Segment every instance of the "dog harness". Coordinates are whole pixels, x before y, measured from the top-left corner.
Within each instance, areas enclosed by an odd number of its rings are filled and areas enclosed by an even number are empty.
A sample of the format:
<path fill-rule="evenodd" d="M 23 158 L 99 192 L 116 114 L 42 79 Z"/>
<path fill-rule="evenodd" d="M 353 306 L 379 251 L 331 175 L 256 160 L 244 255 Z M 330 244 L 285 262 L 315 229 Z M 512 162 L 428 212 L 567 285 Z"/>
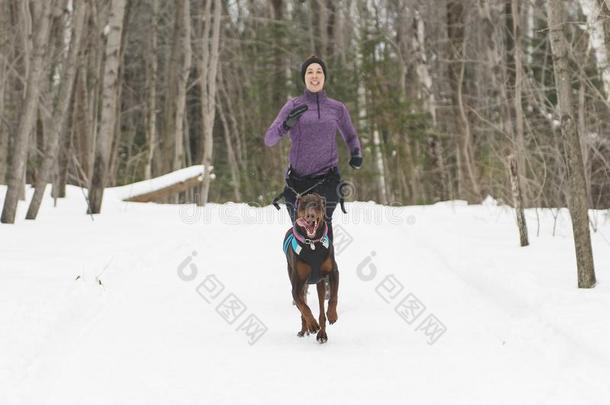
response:
<path fill-rule="evenodd" d="M 288 254 L 288 249 L 292 249 L 297 255 L 312 268 L 307 281 L 308 284 L 316 284 L 322 279 L 320 266 L 322 262 L 327 256 L 330 245 L 330 241 L 328 235 L 328 226 L 325 222 L 325 229 L 323 235 L 317 239 L 309 239 L 300 234 L 295 224 L 291 232 L 286 235 L 283 244 L 283 250 L 286 255 Z"/>

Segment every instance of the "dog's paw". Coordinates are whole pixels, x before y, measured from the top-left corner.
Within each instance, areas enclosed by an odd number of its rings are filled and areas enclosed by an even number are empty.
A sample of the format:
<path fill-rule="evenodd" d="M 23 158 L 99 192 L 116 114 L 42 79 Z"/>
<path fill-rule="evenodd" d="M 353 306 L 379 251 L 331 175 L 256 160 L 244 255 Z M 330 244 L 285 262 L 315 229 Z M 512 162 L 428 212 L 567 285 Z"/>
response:
<path fill-rule="evenodd" d="M 311 319 L 308 323 L 308 325 L 307 329 L 312 333 L 316 333 L 320 328 L 319 324 L 318 323 L 315 319 Z"/>
<path fill-rule="evenodd" d="M 302 330 L 298 332 L 297 335 L 299 337 L 309 336 L 310 335 L 309 331 L 304 331 Z"/>
<path fill-rule="evenodd" d="M 333 324 L 337 321 L 338 317 L 336 310 L 337 309 L 332 309 L 328 308 L 330 309 L 327 312 L 327 318 L 329 322 L 331 325 Z"/>
<path fill-rule="evenodd" d="M 321 344 L 326 343 L 328 339 L 327 335 L 325 331 L 319 331 L 315 339 Z"/>

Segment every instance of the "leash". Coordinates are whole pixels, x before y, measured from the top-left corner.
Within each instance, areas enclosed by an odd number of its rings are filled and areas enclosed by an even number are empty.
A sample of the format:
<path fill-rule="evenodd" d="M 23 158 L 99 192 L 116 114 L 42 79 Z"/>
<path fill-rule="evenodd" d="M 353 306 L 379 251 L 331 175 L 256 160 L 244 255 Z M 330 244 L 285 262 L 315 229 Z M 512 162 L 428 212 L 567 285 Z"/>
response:
<path fill-rule="evenodd" d="M 296 196 L 296 200 L 297 200 L 308 192 L 315 188 L 326 181 L 328 177 L 325 177 L 304 191 L 300 193 L 292 187 L 286 182 L 286 187 L 292 191 L 293 191 Z M 278 203 L 283 197 L 285 199 L 284 195 L 284 191 L 282 191 L 273 199 L 272 204 L 278 211 L 281 209 Z M 342 195 L 339 199 L 339 203 L 341 208 L 341 211 L 345 214 L 347 214 L 344 204 L 344 199 Z"/>
<path fill-rule="evenodd" d="M 296 196 L 296 200 L 297 200 L 311 190 L 315 188 L 319 185 L 323 183 L 327 180 L 327 178 L 323 178 L 316 183 L 312 186 L 308 188 L 304 191 L 300 193 L 292 187 L 286 182 L 286 187 L 293 191 Z M 279 207 L 278 201 L 284 196 L 284 192 L 282 191 L 276 196 L 272 202 L 272 203 L 277 210 L 278 210 L 282 209 Z"/>

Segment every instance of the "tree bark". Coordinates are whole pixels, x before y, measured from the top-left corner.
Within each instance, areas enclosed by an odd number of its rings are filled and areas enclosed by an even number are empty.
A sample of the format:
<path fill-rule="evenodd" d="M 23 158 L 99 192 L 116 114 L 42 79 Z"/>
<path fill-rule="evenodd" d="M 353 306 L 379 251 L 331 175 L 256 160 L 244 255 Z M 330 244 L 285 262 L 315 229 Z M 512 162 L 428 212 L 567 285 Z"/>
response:
<path fill-rule="evenodd" d="M 71 41 L 69 53 L 64 63 L 64 68 L 57 97 L 53 110 L 53 118 L 47 131 L 46 138 L 45 156 L 35 185 L 35 190 L 25 219 L 35 219 L 38 213 L 50 175 L 59 148 L 60 136 L 64 131 L 67 120 L 68 114 L 77 68 L 77 56 L 79 52 L 87 6 L 87 2 L 82 2 L 76 5 L 75 13 L 73 19 L 73 28 L 71 36 Z"/>
<path fill-rule="evenodd" d="M 152 169 L 155 152 L 157 148 L 157 110 L 157 94 L 156 90 L 158 70 L 157 53 L 158 43 L 157 39 L 158 23 L 159 0 L 151 0 L 151 16 L 152 26 L 148 44 L 150 48 L 147 54 L 147 85 L 148 91 L 147 116 L 146 120 L 147 126 L 147 153 L 144 177 L 149 180 L 152 176 Z"/>
<path fill-rule="evenodd" d="M 223 126 L 223 131 L 227 152 L 227 158 L 231 175 L 231 184 L 234 194 L 235 202 L 241 202 L 242 198 L 241 196 L 240 183 L 239 167 L 236 156 L 231 135 L 231 131 L 228 122 L 221 97 L 218 97 L 218 113 Z M 220 95 L 224 95 L 223 87 L 224 87 L 222 75 L 222 71 L 219 71 L 219 79 Z"/>
<path fill-rule="evenodd" d="M 513 155 L 509 155 L 510 176 L 513 201 L 520 238 L 520 243 L 521 247 L 529 245 L 528 237 L 527 224 L 525 219 L 523 203 L 521 192 L 519 172 L 517 166 L 517 162 Z"/>
<path fill-rule="evenodd" d="M 181 0 L 176 6 L 174 26 L 174 37 L 171 55 L 171 64 L 169 84 L 172 87 L 168 101 L 170 104 L 166 137 L 168 146 L 173 146 L 172 161 L 170 171 L 178 170 L 184 166 L 184 141 L 185 137 L 184 124 L 186 109 L 186 91 L 191 65 L 191 25 L 190 0 Z M 167 153 L 171 152 L 168 148 Z"/>
<path fill-rule="evenodd" d="M 88 212 L 93 214 L 100 213 L 107 174 L 116 120 L 120 49 L 125 9 L 125 0 L 112 0 L 108 24 L 109 30 L 105 52 L 106 59 L 104 65 L 101 117 L 99 129 L 97 134 L 94 165 L 89 194 L 89 203 Z"/>
<path fill-rule="evenodd" d="M 456 119 L 456 135 L 458 187 L 458 194 L 469 201 L 475 201 L 481 198 L 479 185 L 475 171 L 472 153 L 472 134 L 463 97 L 463 85 L 466 65 L 465 56 L 465 10 L 462 1 L 448 0 L 447 5 L 447 33 L 449 40 L 449 56 L 451 61 L 448 66 L 449 84 L 451 88 L 451 96 L 453 108 Z"/>
<path fill-rule="evenodd" d="M 4 119 L 5 93 L 7 78 L 7 68 L 5 60 L 0 58 L 0 184 L 4 184 L 5 180 L 8 156 L 8 133 Z M 2 12 L 5 12 L 0 8 L 0 25 L 4 24 Z M 1 48 L 0 52 L 2 52 Z"/>
<path fill-rule="evenodd" d="M 27 78 L 26 94 L 12 151 L 12 160 L 8 180 L 8 187 L 0 220 L 3 223 L 14 223 L 15 219 L 20 190 L 23 186 L 27 155 L 29 136 L 35 126 L 40 84 L 44 68 L 43 63 L 46 47 L 49 41 L 50 31 L 51 10 L 55 1 L 45 1 L 38 5 L 39 9 L 37 21 L 37 28 L 33 44 L 32 57 Z"/>
<path fill-rule="evenodd" d="M 571 215 L 575 246 L 579 288 L 591 288 L 595 286 L 596 282 L 589 227 L 587 196 L 588 192 L 586 186 L 580 138 L 574 117 L 572 101 L 568 48 L 564 26 L 565 22 L 564 0 L 547 0 L 546 3 L 556 89 L 558 97 L 562 138 L 567 155 L 567 164 L 569 189 L 568 204 Z"/>
<path fill-rule="evenodd" d="M 524 130 L 524 115 L 522 101 L 522 88 L 524 77 L 523 73 L 522 48 L 522 38 L 520 22 L 520 15 L 519 0 L 511 0 L 511 5 L 513 25 L 514 51 L 514 105 L 515 119 L 514 144 L 514 151 L 518 172 L 518 181 L 519 193 L 525 206 L 529 205 L 528 189 L 526 181 L 526 161 L 525 156 L 526 152 Z"/>
<path fill-rule="evenodd" d="M 213 131 L 215 116 L 216 83 L 219 60 L 220 26 L 221 12 L 221 4 L 219 0 L 207 0 L 204 15 L 205 20 L 202 38 L 202 55 L 200 61 L 199 71 L 201 75 L 202 117 L 203 123 L 203 166 L 204 170 L 202 187 L 198 201 L 198 205 L 203 206 L 207 204 L 210 185 L 212 178 L 213 136 Z M 212 18 L 211 9 L 212 3 L 214 3 L 214 15 Z"/>

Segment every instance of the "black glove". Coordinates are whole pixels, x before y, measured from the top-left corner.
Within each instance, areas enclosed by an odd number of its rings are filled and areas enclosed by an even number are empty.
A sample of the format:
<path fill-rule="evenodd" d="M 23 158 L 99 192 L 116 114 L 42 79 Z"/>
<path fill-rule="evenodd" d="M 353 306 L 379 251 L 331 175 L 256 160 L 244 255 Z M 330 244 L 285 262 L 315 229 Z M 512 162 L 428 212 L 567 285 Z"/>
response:
<path fill-rule="evenodd" d="M 363 159 L 359 148 L 355 149 L 351 156 L 351 158 L 349 162 L 349 165 L 354 169 L 360 169 L 362 162 Z"/>
<path fill-rule="evenodd" d="M 308 110 L 308 106 L 305 104 L 300 106 L 299 106 L 294 109 L 290 111 L 287 118 L 283 123 L 282 125 L 285 130 L 290 130 L 296 123 L 301 115 Z"/>

